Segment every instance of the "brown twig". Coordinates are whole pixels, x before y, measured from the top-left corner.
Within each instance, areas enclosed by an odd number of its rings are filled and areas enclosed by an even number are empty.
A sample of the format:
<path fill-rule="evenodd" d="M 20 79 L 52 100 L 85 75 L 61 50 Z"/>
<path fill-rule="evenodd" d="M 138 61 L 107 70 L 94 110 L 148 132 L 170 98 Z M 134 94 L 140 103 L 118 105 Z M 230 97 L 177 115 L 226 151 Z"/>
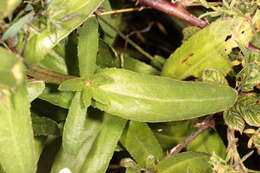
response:
<path fill-rule="evenodd" d="M 166 158 L 173 156 L 177 154 L 183 149 L 193 140 L 199 135 L 206 130 L 206 129 L 211 128 L 215 129 L 215 122 L 212 116 L 210 116 L 206 118 L 203 122 L 198 125 L 199 127 L 199 129 L 195 132 L 193 133 L 182 142 L 172 149 L 171 148 L 170 154 L 167 155 Z"/>
<path fill-rule="evenodd" d="M 205 21 L 200 19 L 194 15 L 190 13 L 179 3 L 173 3 L 165 1 L 159 0 L 134 0 L 141 4 L 141 5 L 151 7 L 160 11 L 176 16 L 176 17 L 188 22 L 189 23 L 195 26 L 197 26 L 201 28 L 204 28 L 208 23 Z"/>

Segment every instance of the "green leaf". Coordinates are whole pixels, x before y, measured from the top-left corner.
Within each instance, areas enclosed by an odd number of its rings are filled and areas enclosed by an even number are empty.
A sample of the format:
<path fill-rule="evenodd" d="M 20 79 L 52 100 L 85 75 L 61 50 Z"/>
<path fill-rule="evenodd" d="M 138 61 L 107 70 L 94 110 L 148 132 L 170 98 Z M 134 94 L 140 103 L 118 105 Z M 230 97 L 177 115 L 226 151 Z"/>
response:
<path fill-rule="evenodd" d="M 245 107 L 241 108 L 241 112 L 242 116 L 246 122 L 248 124 L 252 126 L 256 126 L 259 127 L 260 125 L 260 104 L 256 104 L 252 105 L 248 106 L 250 107 Z"/>
<path fill-rule="evenodd" d="M 200 31 L 201 29 L 198 27 L 193 26 L 190 26 L 186 27 L 182 30 L 183 34 L 183 41 L 186 41 L 192 36 L 196 33 Z"/>
<path fill-rule="evenodd" d="M 55 161 L 52 167 L 52 173 L 56 173 L 63 169 L 63 168 L 67 168 L 71 170 L 71 172 L 75 173 L 79 173 L 84 163 L 85 159 L 91 150 L 94 143 L 99 133 L 102 128 L 103 123 L 103 119 L 104 113 L 100 111 L 91 109 L 88 109 L 88 111 L 85 122 L 88 122 L 86 123 L 87 125 L 85 130 L 84 128 L 84 134 L 86 134 L 84 142 L 82 146 L 79 151 L 75 155 L 69 153 L 64 150 L 63 145 L 62 145 L 60 150 L 56 157 Z"/>
<path fill-rule="evenodd" d="M 57 122 L 47 117 L 41 117 L 34 113 L 32 113 L 32 125 L 34 133 L 34 136 L 46 136 L 51 135 L 56 136 L 60 136 L 60 132 Z"/>
<path fill-rule="evenodd" d="M 40 61 L 39 67 L 46 69 L 49 69 L 55 72 L 67 75 L 68 73 L 68 69 L 66 65 L 65 58 L 65 44 L 61 44 L 59 43 L 52 49 L 49 52 L 44 58 L 42 61 Z"/>
<path fill-rule="evenodd" d="M 22 59 L 16 56 L 12 53 L 0 47 L 0 55 L 1 59 L 0 70 L 0 86 L 9 87 L 15 87 L 19 85 L 23 82 L 24 78 L 24 68 Z"/>
<path fill-rule="evenodd" d="M 0 106 L 0 134 L 1 138 L 0 143 L 0 160 L 6 172 L 34 173 L 36 170 L 36 164 L 37 160 L 35 150 L 32 126 L 31 127 L 30 106 L 26 87 L 25 85 L 21 85 L 13 91 L 5 89 L 0 90 L 1 97 Z"/>
<path fill-rule="evenodd" d="M 224 112 L 224 118 L 225 122 L 231 130 L 232 129 L 237 130 L 242 134 L 243 131 L 245 127 L 245 123 L 243 119 L 239 113 L 231 110 L 229 110 Z"/>
<path fill-rule="evenodd" d="M 211 173 L 211 167 L 208 163 L 210 156 L 209 154 L 194 152 L 183 152 L 171 157 L 164 160 L 158 163 L 155 168 L 156 172 L 161 173 L 175 173 L 173 172 L 180 173 L 187 173 L 185 172 L 193 173 L 197 173 L 201 172 L 206 173 Z"/>
<path fill-rule="evenodd" d="M 99 49 L 97 57 L 97 65 L 101 66 L 102 67 L 116 67 L 120 68 L 120 67 L 137 72 L 141 73 L 150 74 L 157 74 L 157 76 L 160 72 L 156 69 L 149 65 L 138 60 L 133 58 L 133 57 L 126 55 L 118 57 L 120 56 L 113 50 L 111 46 L 110 46 L 102 40 L 100 40 L 99 43 Z"/>
<path fill-rule="evenodd" d="M 100 133 L 92 147 L 90 152 L 88 155 L 82 168 L 82 172 L 87 173 L 104 173 L 108 167 L 110 161 L 113 155 L 118 142 L 120 138 L 124 128 L 127 121 L 118 117 L 112 116 L 111 116 L 107 114 L 105 117 L 103 127 Z"/>
<path fill-rule="evenodd" d="M 257 52 L 247 51 L 248 53 L 247 57 L 244 57 L 248 59 L 248 64 L 245 64 L 245 66 L 240 72 L 237 76 L 237 78 L 240 78 L 240 80 L 238 80 L 237 85 L 238 86 L 240 87 L 242 91 L 247 92 L 253 90 L 255 86 L 259 84 L 260 82 L 260 54 Z"/>
<path fill-rule="evenodd" d="M 202 133 L 189 143 L 186 149 L 189 151 L 203 152 L 211 154 L 215 153 L 216 154 L 222 158 L 224 159 L 226 155 L 226 148 L 224 143 L 218 133 L 212 130 L 213 129 L 208 129 Z"/>
<path fill-rule="evenodd" d="M 99 19 L 98 21 L 101 27 L 104 32 L 104 41 L 110 45 L 112 45 L 115 40 L 117 34 L 116 31 L 115 31 L 101 20 Z M 119 14 L 115 17 L 111 15 L 105 15 L 101 17 L 112 25 L 116 27 L 117 25 L 118 27 L 118 20 L 121 20 L 121 15 Z M 104 0 L 104 1 L 101 6 L 102 12 L 111 11 L 112 11 L 112 8 L 110 4 L 109 0 Z"/>
<path fill-rule="evenodd" d="M 2 19 L 10 15 L 21 2 L 21 0 L 1 0 L 0 5 L 0 19 Z"/>
<path fill-rule="evenodd" d="M 70 104 L 73 97 L 73 92 L 71 92 L 65 91 L 67 92 L 58 91 L 56 86 L 54 85 L 46 85 L 46 86 L 42 93 L 39 97 L 39 98 L 48 102 L 54 105 L 67 109 L 70 107 Z"/>
<path fill-rule="evenodd" d="M 30 36 L 27 43 L 25 53 L 25 60 L 29 66 L 33 66 L 38 64 L 53 47 L 59 43 L 59 41 L 66 37 L 74 30 L 82 24 L 99 6 L 104 0 L 88 0 L 87 2 L 84 0 L 66 0 L 68 1 L 60 0 L 50 1 L 47 11 L 53 15 L 47 16 L 47 20 L 53 25 L 51 28 L 55 28 L 52 31 L 47 27 L 39 33 Z"/>
<path fill-rule="evenodd" d="M 147 164 L 150 157 L 154 157 L 156 161 L 157 160 L 160 160 L 163 156 L 162 148 L 161 147 L 150 128 L 149 127 L 146 123 L 137 122 L 133 121 L 130 121 L 129 126 L 124 133 L 121 140 L 120 141 L 130 154 L 137 162 L 142 168 L 147 168 Z"/>
<path fill-rule="evenodd" d="M 126 119 L 148 122 L 159 122 L 185 120 L 203 116 L 212 113 L 226 110 L 233 106 L 237 98 L 237 92 L 231 88 L 223 85 L 215 85 L 197 82 L 178 81 L 173 79 L 151 75 L 137 73 L 128 70 L 112 68 L 107 68 L 95 74 L 95 78 L 92 83 L 93 89 L 94 106 L 113 115 L 116 115 Z"/>
<path fill-rule="evenodd" d="M 58 89 L 61 91 L 80 91 L 85 88 L 87 81 L 86 83 L 86 79 L 82 78 L 74 78 L 72 79 L 66 80 L 60 84 Z"/>
<path fill-rule="evenodd" d="M 9 27 L 8 29 L 4 34 L 2 38 L 2 40 L 5 40 L 10 37 L 14 37 L 24 26 L 25 25 L 31 22 L 32 22 L 34 14 L 32 11 L 31 13 L 27 14 L 19 19 L 19 20 Z"/>
<path fill-rule="evenodd" d="M 45 85 L 44 81 L 29 81 L 31 82 L 27 82 L 27 89 L 30 102 L 31 102 L 39 96 L 43 91 L 45 87 Z"/>
<path fill-rule="evenodd" d="M 203 71 L 203 73 L 202 77 L 203 81 L 209 83 L 223 85 L 227 85 L 228 87 L 228 83 L 224 75 L 219 71 L 215 69 L 207 69 Z"/>
<path fill-rule="evenodd" d="M 238 40 L 243 38 L 237 37 L 237 33 L 240 28 L 239 27 L 244 21 L 238 18 L 232 19 L 220 18 L 205 28 L 195 34 L 188 40 L 183 43 L 168 59 L 165 64 L 161 75 L 168 76 L 178 79 L 184 79 L 190 76 L 201 77 L 203 71 L 208 68 L 214 68 L 226 75 L 229 70 L 230 70 L 232 65 L 228 59 L 228 55 L 233 47 L 238 45 L 234 43 L 234 39 Z"/>
<path fill-rule="evenodd" d="M 258 103 L 258 99 L 259 99 L 258 95 L 254 94 L 247 94 L 249 95 L 241 96 L 240 96 L 238 100 L 236 106 L 235 104 L 236 109 L 241 115 L 246 122 L 248 124 L 252 126 L 260 126 L 260 116 L 259 118 L 260 110 L 260 104 Z"/>
<path fill-rule="evenodd" d="M 96 69 L 96 57 L 98 49 L 98 43 L 99 37 L 98 28 L 99 26 L 96 18 L 92 18 L 87 21 L 87 22 L 83 24 L 79 31 L 78 42 L 78 54 L 79 66 L 80 76 L 84 78 L 90 78 L 94 73 Z"/>
<path fill-rule="evenodd" d="M 87 138 L 89 137 L 89 131 L 86 130 L 88 125 L 88 121 L 86 113 L 87 111 L 87 107 L 90 105 L 84 105 L 81 99 L 81 92 L 76 92 L 71 103 L 64 127 L 63 136 L 63 143 L 62 143 L 64 151 L 73 155 L 77 154 Z"/>

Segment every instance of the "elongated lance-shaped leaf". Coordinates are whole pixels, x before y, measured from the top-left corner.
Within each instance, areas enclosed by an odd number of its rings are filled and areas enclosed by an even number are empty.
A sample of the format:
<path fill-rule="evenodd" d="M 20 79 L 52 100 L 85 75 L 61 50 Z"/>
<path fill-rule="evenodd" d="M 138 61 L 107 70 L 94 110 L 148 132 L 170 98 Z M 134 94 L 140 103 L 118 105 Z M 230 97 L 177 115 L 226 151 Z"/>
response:
<path fill-rule="evenodd" d="M 90 105 L 84 105 L 81 98 L 82 93 L 80 92 L 76 92 L 71 103 L 64 127 L 63 136 L 63 142 L 62 144 L 65 152 L 67 152 L 73 155 L 75 155 L 78 153 L 84 142 L 89 135 L 87 129 L 86 131 L 88 124 L 87 117 L 86 112 L 87 114 L 87 107 Z"/>
<path fill-rule="evenodd" d="M 27 82 L 27 89 L 30 102 L 31 102 L 39 96 L 43 91 L 45 87 L 45 85 L 44 81 L 29 81 L 31 82 Z"/>
<path fill-rule="evenodd" d="M 32 22 L 33 18 L 33 14 L 34 15 L 32 12 L 20 18 L 18 21 L 8 28 L 8 29 L 4 34 L 2 38 L 2 40 L 4 40 L 10 37 L 12 37 L 16 35 L 24 26 L 24 25 L 29 23 Z"/>
<path fill-rule="evenodd" d="M 112 116 L 107 114 L 104 119 L 104 124 L 101 131 L 92 147 L 90 152 L 86 158 L 85 162 L 81 170 L 82 173 L 102 173 L 106 172 L 106 170 L 112 157 L 118 142 L 120 138 L 124 128 L 127 121 L 118 117 Z"/>
<path fill-rule="evenodd" d="M 87 76 L 87 78 L 91 77 L 96 69 L 96 59 L 98 48 L 98 42 L 99 38 L 98 27 L 99 26 L 96 18 L 91 18 L 80 28 L 79 32 L 78 43 L 78 54 L 79 66 L 80 76 L 86 78 Z"/>
<path fill-rule="evenodd" d="M 227 110 L 229 111 L 225 111 L 224 116 L 225 123 L 227 124 L 230 129 L 237 130 L 242 134 L 243 131 L 245 127 L 245 123 L 243 119 L 239 113 L 231 110 Z"/>
<path fill-rule="evenodd" d="M 0 161 L 3 166 L 4 170 L 9 173 L 14 173 L 18 172 L 23 173 L 34 173 L 36 170 L 36 166 L 37 160 L 35 150 L 33 133 L 31 120 L 30 113 L 30 105 L 26 87 L 24 82 L 23 84 L 16 88 L 15 91 L 4 89 L 0 90 L 1 97 L 0 106 L 0 134 L 1 138 L 0 143 Z"/>
<path fill-rule="evenodd" d="M 103 38 L 105 42 L 111 45 L 112 45 L 115 40 L 117 34 L 115 30 L 114 30 L 106 24 L 101 20 L 99 19 L 98 21 L 100 25 L 104 32 L 104 38 Z M 102 16 L 103 19 L 107 21 L 114 26 L 118 26 L 118 18 L 120 21 L 121 17 L 121 14 L 119 14 L 116 16 L 108 15 Z M 102 11 L 112 11 L 112 8 L 110 4 L 109 0 L 104 0 L 104 1 L 101 6 Z"/>
<path fill-rule="evenodd" d="M 79 173 L 84 163 L 85 159 L 91 150 L 92 147 L 95 140 L 103 126 L 103 121 L 104 113 L 98 110 L 94 109 L 88 109 L 88 111 L 85 122 L 87 122 L 86 125 L 87 125 L 85 130 L 84 128 L 84 134 L 86 134 L 84 143 L 83 144 L 79 150 L 75 155 L 67 152 L 64 150 L 63 145 L 62 145 L 60 150 L 56 157 L 54 164 L 53 164 L 51 173 L 56 173 L 63 169 L 64 168 L 69 168 L 71 172 L 75 173 Z"/>
<path fill-rule="evenodd" d="M 149 160 L 152 156 L 156 160 L 160 160 L 163 156 L 162 148 L 161 147 L 150 128 L 149 127 L 146 123 L 131 121 L 129 124 L 129 126 L 124 133 L 121 140 L 120 141 L 130 154 L 137 162 L 142 168 L 146 168 L 148 165 L 147 164 Z"/>
<path fill-rule="evenodd" d="M 21 2 L 21 0 L 1 0 L 0 5 L 0 19 L 2 19 L 10 15 Z"/>
<path fill-rule="evenodd" d="M 235 47 L 238 45 L 233 40 L 241 40 L 248 43 L 251 35 L 250 32 L 243 32 L 241 28 L 246 30 L 249 28 L 243 27 L 239 27 L 243 24 L 244 20 L 240 18 L 233 19 L 221 18 L 216 21 L 212 23 L 207 27 L 193 35 L 190 39 L 184 42 L 170 57 L 166 62 L 162 71 L 162 75 L 171 77 L 177 79 L 182 79 L 186 78 L 190 76 L 200 77 L 203 71 L 207 68 L 214 68 L 220 71 L 225 75 L 231 68 L 231 64 L 228 59 L 228 55 L 233 47 Z M 249 26 L 248 22 L 245 26 Z"/>
<path fill-rule="evenodd" d="M 237 98 L 237 92 L 231 88 L 223 85 L 215 85 L 198 82 L 177 81 L 173 79 L 151 75 L 142 74 L 122 69 L 109 68 L 101 71 L 95 74 L 95 78 L 92 83 L 94 101 L 92 105 L 111 114 L 119 116 L 126 119 L 148 122 L 160 122 L 190 119 L 216 112 L 219 112 L 228 109 L 233 106 Z"/>
<path fill-rule="evenodd" d="M 22 59 L 9 52 L 1 47 L 0 48 L 0 55 L 1 59 L 0 70 L 0 86 L 9 87 L 16 87 L 17 85 L 21 84 L 24 78 L 24 72 L 23 63 Z"/>
<path fill-rule="evenodd" d="M 201 172 L 206 173 L 211 173 L 211 166 L 208 162 L 210 158 L 210 155 L 205 153 L 193 152 L 185 152 L 181 153 L 166 159 L 158 163 L 155 168 L 156 172 L 161 173 L 187 173 L 185 172 L 193 173 L 197 173 Z"/>
<path fill-rule="evenodd" d="M 96 10 L 103 1 L 104 0 L 87 0 L 89 1 L 81 0 L 66 0 L 68 1 L 60 0 L 55 0 L 51 1 L 50 0 L 46 13 L 50 15 L 46 17 L 51 26 L 46 26 L 46 28 L 39 33 L 35 34 L 36 35 L 31 35 L 26 46 L 25 53 L 25 60 L 29 65 L 33 66 L 38 64 L 44 57 L 54 46 L 58 44 L 58 42 L 70 34 L 74 30 L 78 27 L 85 21 L 86 21 L 91 14 Z"/>

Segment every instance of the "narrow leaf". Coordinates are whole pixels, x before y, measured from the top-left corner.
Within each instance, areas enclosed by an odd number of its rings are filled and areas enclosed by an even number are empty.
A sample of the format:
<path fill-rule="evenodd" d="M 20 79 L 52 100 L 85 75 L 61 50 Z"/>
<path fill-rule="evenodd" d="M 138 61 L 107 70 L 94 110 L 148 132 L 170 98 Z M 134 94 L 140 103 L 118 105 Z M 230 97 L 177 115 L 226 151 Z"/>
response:
<path fill-rule="evenodd" d="M 88 131 L 86 131 L 87 125 L 87 114 L 86 116 L 87 110 L 87 106 L 86 106 L 82 103 L 81 96 L 81 92 L 77 92 L 74 96 L 70 107 L 69 110 L 64 127 L 63 138 L 63 144 L 64 151 L 69 153 L 73 155 L 76 155 L 79 151 L 83 144 L 86 138 L 89 136 Z"/>
<path fill-rule="evenodd" d="M 10 52 L 0 47 L 0 55 L 1 59 L 0 70 L 0 86 L 9 87 L 15 87 L 22 83 L 22 82 L 24 78 L 23 63 L 22 59 L 16 56 Z"/>
<path fill-rule="evenodd" d="M 124 133 L 121 140 L 120 141 L 130 154 L 137 162 L 142 168 L 146 168 L 147 166 L 147 162 L 150 157 L 155 157 L 156 160 L 160 160 L 163 156 L 162 148 L 161 147 L 150 128 L 149 127 L 146 123 L 131 121 L 129 124 L 129 126 Z"/>
<path fill-rule="evenodd" d="M 117 34 L 115 30 L 114 30 L 106 24 L 101 20 L 99 19 L 98 21 L 100 25 L 104 32 L 104 41 L 109 44 L 112 45 L 115 40 Z M 102 16 L 102 18 L 114 26 L 117 26 L 118 22 L 121 18 L 121 16 L 119 13 L 116 17 L 112 17 L 112 15 L 108 15 Z M 101 6 L 102 11 L 112 11 L 112 8 L 110 4 L 109 0 L 104 0 L 104 1 Z"/>
<path fill-rule="evenodd" d="M 34 14 L 32 12 L 28 14 L 27 14 L 19 19 L 17 22 L 10 26 L 6 32 L 4 34 L 2 38 L 2 40 L 6 40 L 7 38 L 15 36 L 24 26 L 24 25 L 29 23 L 32 22 Z"/>
<path fill-rule="evenodd" d="M 39 96 L 43 91 L 45 87 L 45 85 L 44 81 L 31 81 L 27 83 L 27 89 L 30 102 L 31 102 Z"/>
<path fill-rule="evenodd" d="M 118 117 L 112 116 L 111 116 L 107 114 L 105 117 L 103 127 L 92 148 L 86 159 L 84 164 L 82 170 L 83 173 L 102 173 L 106 172 L 108 166 L 111 159 L 113 155 L 118 142 L 120 138 L 124 128 L 127 121 Z"/>
<path fill-rule="evenodd" d="M 97 19 L 95 18 L 91 18 L 81 27 L 79 31 L 78 44 L 78 56 L 79 64 L 80 76 L 85 78 L 87 77 L 91 77 L 96 69 L 96 57 L 98 49 L 98 42 L 99 38 L 98 27 Z"/>
<path fill-rule="evenodd" d="M 238 130 L 242 135 L 242 133 L 245 127 L 245 123 L 243 119 L 239 113 L 237 112 L 235 112 L 231 110 L 227 111 L 225 111 L 224 116 L 225 123 L 227 124 L 230 129 Z"/>
<path fill-rule="evenodd" d="M 155 168 L 157 173 L 175 173 L 173 172 L 180 173 L 187 173 L 185 172 L 193 173 L 197 173 L 201 172 L 206 173 L 211 173 L 211 171 L 210 167 L 211 167 L 208 162 L 210 158 L 210 156 L 209 154 L 194 152 L 183 152 L 185 153 L 181 153 L 162 161 L 157 164 Z"/>
<path fill-rule="evenodd" d="M 0 143 L 0 161 L 3 165 L 6 172 L 34 173 L 36 170 L 36 156 L 34 143 L 33 132 L 31 124 L 30 109 L 30 105 L 27 92 L 25 85 L 21 85 L 13 91 L 4 89 L 0 90 L 1 95 L 0 108 L 0 134 L 1 138 Z"/>
<path fill-rule="evenodd" d="M 51 173 L 56 173 L 63 169 L 64 168 L 68 168 L 71 172 L 76 173 L 80 172 L 81 168 L 84 163 L 85 159 L 91 150 L 92 146 L 102 127 L 103 123 L 103 117 L 104 113 L 100 111 L 94 109 L 88 109 L 88 114 L 87 114 L 85 122 L 87 122 L 86 125 L 86 129 L 84 129 L 85 139 L 83 144 L 79 151 L 74 155 L 69 153 L 64 150 L 63 145 L 62 145 L 60 150 L 56 157 L 54 164 L 53 164 Z"/>

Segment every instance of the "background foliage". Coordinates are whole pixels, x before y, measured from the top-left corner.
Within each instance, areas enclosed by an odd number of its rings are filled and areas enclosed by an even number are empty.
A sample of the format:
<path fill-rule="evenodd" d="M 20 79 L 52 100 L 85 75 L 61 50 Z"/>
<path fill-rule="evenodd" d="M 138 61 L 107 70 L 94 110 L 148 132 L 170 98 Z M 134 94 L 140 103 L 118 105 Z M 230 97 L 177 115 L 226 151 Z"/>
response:
<path fill-rule="evenodd" d="M 38 0 L 34 1 L 2 0 L 0 4 L 0 131 L 0 172 L 15 173 L 51 172 L 56 173 L 86 173 L 125 172 L 129 173 L 148 172 L 166 173 L 171 172 L 185 173 L 212 172 L 226 173 L 245 172 L 260 172 L 259 162 L 260 146 L 260 106 L 259 102 L 260 76 L 260 13 L 258 0 L 229 0 L 217 1 L 195 0 L 155 1 L 143 0 L 132 1 L 122 0 Z"/>

